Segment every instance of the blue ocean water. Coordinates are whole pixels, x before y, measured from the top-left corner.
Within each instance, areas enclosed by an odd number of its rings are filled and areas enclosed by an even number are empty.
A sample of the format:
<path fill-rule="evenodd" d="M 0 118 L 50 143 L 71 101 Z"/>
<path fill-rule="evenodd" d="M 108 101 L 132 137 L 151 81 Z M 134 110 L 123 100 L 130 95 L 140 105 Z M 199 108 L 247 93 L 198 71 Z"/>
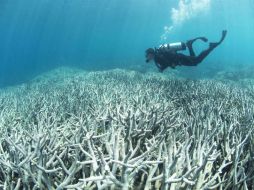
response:
<path fill-rule="evenodd" d="M 224 68 L 241 67 L 254 64 L 253 47 L 254 37 L 253 33 L 254 29 L 254 0 L 243 0 L 239 1 L 229 0 L 107 0 L 33 0 L 0 0 L 0 86 L 14 85 L 29 80 L 42 72 L 61 66 L 75 66 L 91 70 L 100 70 L 137 65 L 146 66 L 144 52 L 149 47 L 155 47 L 162 43 L 180 41 L 184 41 L 197 36 L 207 36 L 211 41 L 218 40 L 223 29 L 228 29 L 228 35 L 224 43 L 220 46 L 198 67 L 182 68 L 188 77 L 193 77 L 202 71 Z M 196 47 L 200 52 L 204 47 L 200 42 Z"/>

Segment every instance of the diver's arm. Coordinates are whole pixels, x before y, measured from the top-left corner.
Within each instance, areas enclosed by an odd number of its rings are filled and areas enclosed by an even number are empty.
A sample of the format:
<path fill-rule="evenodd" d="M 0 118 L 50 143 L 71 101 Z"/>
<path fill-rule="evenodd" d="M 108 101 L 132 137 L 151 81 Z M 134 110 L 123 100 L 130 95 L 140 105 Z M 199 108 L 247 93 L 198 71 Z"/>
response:
<path fill-rule="evenodd" d="M 159 53 L 157 55 L 157 61 L 156 59 L 155 63 L 161 73 L 162 72 L 171 64 L 168 64 L 169 60 L 167 57 L 170 57 L 168 56 L 172 55 L 172 53 L 159 51 Z"/>
<path fill-rule="evenodd" d="M 163 68 L 159 63 L 155 62 L 156 65 L 159 70 L 159 72 L 163 72 L 164 69 Z"/>
<path fill-rule="evenodd" d="M 168 66 L 162 65 L 160 64 L 155 62 L 156 65 L 159 70 L 159 72 L 163 72 L 167 67 Z"/>
<path fill-rule="evenodd" d="M 166 56 L 166 60 L 164 60 L 168 63 L 164 64 L 170 67 L 170 68 L 175 69 L 175 68 L 178 64 L 177 63 L 179 53 L 178 55 L 177 51 L 170 51 L 172 52 L 168 52 L 164 55 Z"/>
<path fill-rule="evenodd" d="M 170 63 L 172 64 L 168 67 L 172 67 L 170 68 L 175 69 L 176 65 L 175 63 Z"/>
<path fill-rule="evenodd" d="M 159 63 L 155 62 L 155 65 L 158 66 L 156 67 L 160 69 L 161 67 L 161 65 Z"/>

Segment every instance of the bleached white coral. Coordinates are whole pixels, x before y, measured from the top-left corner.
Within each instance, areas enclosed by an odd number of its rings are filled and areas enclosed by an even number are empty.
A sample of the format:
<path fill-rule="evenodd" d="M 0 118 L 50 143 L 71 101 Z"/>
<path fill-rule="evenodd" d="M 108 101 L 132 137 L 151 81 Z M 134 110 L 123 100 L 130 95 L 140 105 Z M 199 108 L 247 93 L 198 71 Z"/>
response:
<path fill-rule="evenodd" d="M 254 138 L 253 134 L 254 124 L 254 104 L 253 89 L 247 88 L 241 88 L 215 81 L 193 81 L 187 80 L 165 79 L 149 74 L 143 74 L 121 70 L 85 73 L 62 70 L 38 78 L 34 81 L 11 90 L 0 92 L 0 189 L 7 189 L 113 189 L 121 189 L 125 190 L 140 189 L 240 189 L 244 186 L 252 190 L 254 173 L 253 158 Z"/>

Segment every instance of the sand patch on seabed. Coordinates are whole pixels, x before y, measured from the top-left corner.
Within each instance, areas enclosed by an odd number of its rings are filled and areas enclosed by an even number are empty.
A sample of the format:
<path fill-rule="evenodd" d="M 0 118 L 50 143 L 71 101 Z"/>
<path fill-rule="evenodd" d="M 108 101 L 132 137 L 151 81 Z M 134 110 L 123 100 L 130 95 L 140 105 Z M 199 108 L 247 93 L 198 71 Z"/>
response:
<path fill-rule="evenodd" d="M 246 85 L 210 80 L 198 80 L 194 81 L 181 79 L 162 74 L 150 73 L 142 74 L 134 71 L 116 70 L 97 72 L 87 72 L 65 68 L 61 68 L 37 77 L 32 82 L 0 91 L 0 187 L 10 189 L 28 189 L 34 187 L 41 189 L 145 189 L 160 188 L 169 189 L 189 188 L 200 189 L 213 189 L 217 188 L 228 189 L 235 187 L 242 189 L 246 188 L 253 189 L 252 177 L 254 176 L 253 159 L 254 99 L 254 91 L 252 83 L 247 80 Z"/>

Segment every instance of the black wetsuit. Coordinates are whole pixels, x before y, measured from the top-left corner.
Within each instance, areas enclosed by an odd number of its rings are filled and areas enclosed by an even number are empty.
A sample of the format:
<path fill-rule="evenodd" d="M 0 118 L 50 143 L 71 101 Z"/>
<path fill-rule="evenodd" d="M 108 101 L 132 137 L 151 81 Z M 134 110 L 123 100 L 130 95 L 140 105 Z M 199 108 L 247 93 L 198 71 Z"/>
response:
<path fill-rule="evenodd" d="M 202 62 L 203 60 L 215 47 L 210 46 L 207 50 L 205 50 L 202 52 L 197 56 L 195 54 L 193 50 L 192 46 L 187 46 L 189 50 L 190 54 L 189 56 L 181 53 L 177 53 L 176 51 L 164 50 L 163 48 L 157 49 L 155 51 L 155 55 L 154 60 L 156 65 L 159 69 L 161 71 L 165 70 L 168 67 L 170 67 L 174 69 L 177 66 L 182 66 L 180 65 L 189 66 L 195 66 Z"/>
<path fill-rule="evenodd" d="M 203 51 L 197 56 L 195 54 L 193 50 L 192 43 L 199 39 L 200 39 L 205 42 L 207 42 L 207 39 L 203 37 L 199 37 L 192 40 L 190 40 L 185 44 L 188 48 L 189 52 L 190 55 L 185 55 L 176 51 L 171 51 L 173 50 L 163 48 L 155 49 L 155 53 L 154 58 L 155 63 L 161 72 L 167 68 L 168 67 L 174 68 L 177 66 L 182 66 L 180 65 L 189 66 L 195 66 L 202 62 L 206 56 L 208 56 L 210 52 L 218 46 L 224 39 L 226 35 L 227 31 L 223 31 L 222 34 L 221 40 L 218 42 L 209 44 L 209 48 Z"/>

